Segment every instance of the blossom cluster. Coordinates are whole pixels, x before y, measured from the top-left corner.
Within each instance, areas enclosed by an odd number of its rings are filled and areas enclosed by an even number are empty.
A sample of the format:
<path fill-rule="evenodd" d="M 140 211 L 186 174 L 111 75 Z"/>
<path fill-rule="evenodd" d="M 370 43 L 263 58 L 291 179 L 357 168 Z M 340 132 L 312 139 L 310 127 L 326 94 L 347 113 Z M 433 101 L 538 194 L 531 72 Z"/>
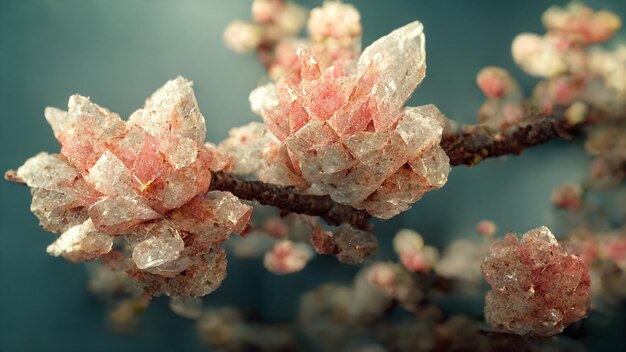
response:
<path fill-rule="evenodd" d="M 587 110 L 591 107 L 603 110 L 613 114 L 626 106 L 626 90 L 624 84 L 626 80 L 626 50 L 622 47 L 611 50 L 597 48 L 592 46 L 609 40 L 623 24 L 618 16 L 608 11 L 595 11 L 588 7 L 574 1 L 565 7 L 554 6 L 545 11 L 542 20 L 547 32 L 543 35 L 528 33 L 519 34 L 514 40 L 512 46 L 513 59 L 527 74 L 543 79 L 536 86 L 530 100 L 525 99 L 516 81 L 506 70 L 495 67 L 489 67 L 480 72 L 477 79 L 479 86 L 488 98 L 479 114 L 481 121 L 497 129 L 507 127 L 517 123 L 532 111 L 539 111 L 547 114 L 558 108 L 568 108 L 568 118 L 574 123 L 584 120 Z"/>
<path fill-rule="evenodd" d="M 364 50 L 358 60 L 337 60 L 326 68 L 310 50 L 302 49 L 297 52 L 300 65 L 299 73 L 260 87 L 253 91 L 250 96 L 252 110 L 263 117 L 267 131 L 257 122 L 232 131 L 230 138 L 220 144 L 219 148 L 241 160 L 235 171 L 255 173 L 262 181 L 276 184 L 294 186 L 302 192 L 330 195 L 335 201 L 365 210 L 372 215 L 381 218 L 389 218 L 407 209 L 427 191 L 440 188 L 445 184 L 449 170 L 449 158 L 439 145 L 446 122 L 444 115 L 434 106 L 402 107 L 425 75 L 425 42 L 422 23 L 413 22 L 381 38 Z"/>
<path fill-rule="evenodd" d="M 354 6 L 338 1 L 325 1 L 322 6 L 312 9 L 307 20 L 305 10 L 301 7 L 283 0 L 254 0 L 252 6 L 254 23 L 237 20 L 231 23 L 224 32 L 224 40 L 227 46 L 238 52 L 256 51 L 260 60 L 267 68 L 270 78 L 276 81 L 284 77 L 299 74 L 300 63 L 297 56 L 297 50 L 306 48 L 311 51 L 324 67 L 328 67 L 335 61 L 339 59 L 348 59 L 357 57 L 360 50 L 362 29 L 360 19 L 360 14 Z M 306 21 L 308 38 L 298 38 L 297 36 Z"/>
<path fill-rule="evenodd" d="M 88 98 L 78 95 L 70 97 L 67 111 L 47 107 L 45 115 L 61 145 L 61 154 L 41 153 L 28 160 L 17 171 L 17 176 L 31 188 L 33 197 L 31 208 L 45 229 L 61 235 L 48 248 L 48 253 L 77 262 L 102 259 L 117 270 L 127 271 L 151 295 L 202 296 L 218 288 L 226 273 L 226 255 L 220 245 L 233 232 L 242 232 L 250 219 L 251 208 L 229 193 L 209 190 L 212 171 L 227 169 L 233 161 L 210 144 L 205 144 L 205 120 L 198 108 L 191 82 L 179 77 L 168 82 L 147 99 L 145 106 L 135 112 L 125 122 L 116 114 L 91 102 Z"/>
<path fill-rule="evenodd" d="M 540 227 L 524 234 L 520 240 L 509 234 L 503 240 L 493 244 L 490 255 L 486 257 L 482 265 L 483 275 L 492 288 L 486 295 L 485 310 L 485 321 L 494 327 L 521 335 L 550 336 L 560 333 L 565 327 L 587 316 L 590 305 L 590 288 L 591 282 L 589 270 L 581 258 L 567 253 L 547 227 Z"/>

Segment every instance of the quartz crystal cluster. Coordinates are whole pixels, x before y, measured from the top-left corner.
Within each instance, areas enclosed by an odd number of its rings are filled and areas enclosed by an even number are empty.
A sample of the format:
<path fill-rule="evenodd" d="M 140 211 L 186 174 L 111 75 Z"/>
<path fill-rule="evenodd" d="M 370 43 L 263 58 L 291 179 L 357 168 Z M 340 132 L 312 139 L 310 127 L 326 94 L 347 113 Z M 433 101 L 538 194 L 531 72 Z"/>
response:
<path fill-rule="evenodd" d="M 118 270 L 125 270 L 145 287 L 147 293 L 154 295 L 202 296 L 216 289 L 226 275 L 226 255 L 220 245 L 233 232 L 241 232 L 247 225 L 252 209 L 228 192 L 208 191 L 212 172 L 229 167 L 231 160 L 213 146 L 205 143 L 205 120 L 199 110 L 190 81 L 180 77 L 168 82 L 147 99 L 144 107 L 133 113 L 127 121 L 121 120 L 119 116 L 79 95 L 70 96 L 67 112 L 53 108 L 46 108 L 45 115 L 61 145 L 61 154 L 41 153 L 33 157 L 17 170 L 17 176 L 31 187 L 33 199 L 31 208 L 45 229 L 61 235 L 47 248 L 50 254 L 79 262 L 101 258 Z"/>
<path fill-rule="evenodd" d="M 381 38 L 364 50 L 358 60 L 337 60 L 327 67 L 322 66 L 313 54 L 304 48 L 298 51 L 300 73 L 257 88 L 250 96 L 252 110 L 262 116 L 269 133 L 263 132 L 257 123 L 231 133 L 231 138 L 241 139 L 243 134 L 256 137 L 256 141 L 249 141 L 243 162 L 248 164 L 240 167 L 248 172 L 257 167 L 256 175 L 266 182 L 297 187 L 301 191 L 314 194 L 329 194 L 335 201 L 368 211 L 371 215 L 381 218 L 389 218 L 407 209 L 427 191 L 440 188 L 445 184 L 449 170 L 449 158 L 439 145 L 446 118 L 435 106 L 402 107 L 425 75 L 425 42 L 422 23 L 413 22 Z M 257 148 L 262 148 L 263 163 L 259 163 Z"/>
<path fill-rule="evenodd" d="M 524 234 L 520 240 L 510 234 L 505 236 L 504 240 L 493 244 L 490 255 L 485 259 L 482 265 L 483 276 L 492 288 L 486 295 L 485 316 L 486 322 L 496 328 L 520 335 L 551 336 L 559 333 L 567 326 L 585 317 L 588 313 L 590 302 L 590 277 L 589 270 L 581 258 L 568 254 L 558 242 L 548 228 L 540 227 Z"/>

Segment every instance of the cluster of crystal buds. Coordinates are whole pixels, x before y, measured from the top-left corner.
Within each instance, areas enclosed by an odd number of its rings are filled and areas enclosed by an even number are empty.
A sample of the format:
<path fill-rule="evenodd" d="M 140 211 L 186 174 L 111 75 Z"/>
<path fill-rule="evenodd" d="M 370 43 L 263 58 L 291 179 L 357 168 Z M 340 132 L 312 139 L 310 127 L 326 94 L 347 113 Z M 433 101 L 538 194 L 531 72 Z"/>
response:
<path fill-rule="evenodd" d="M 102 258 L 120 270 L 125 270 L 144 285 L 149 294 L 202 296 L 216 289 L 226 275 L 226 256 L 220 245 L 233 232 L 241 232 L 246 227 L 251 214 L 251 208 L 229 193 L 216 191 L 207 192 L 211 181 L 211 172 L 228 168 L 232 160 L 209 144 L 205 144 L 205 121 L 199 110 L 190 81 L 179 77 L 168 82 L 147 99 L 145 105 L 124 121 L 116 114 L 91 102 L 88 98 L 78 95 L 69 98 L 68 111 L 46 108 L 45 115 L 62 147 L 61 154 L 39 153 L 17 170 L 17 174 L 31 189 L 33 197 L 31 208 L 46 230 L 62 234 L 47 248 L 50 254 L 78 262 Z"/>
<path fill-rule="evenodd" d="M 368 211 L 371 215 L 381 218 L 390 218 L 407 209 L 427 191 L 442 187 L 448 179 L 449 160 L 440 144 L 446 117 L 434 106 L 402 107 L 425 75 L 425 41 L 422 23 L 413 22 L 381 38 L 365 49 L 358 60 L 338 60 L 326 68 L 319 65 L 316 57 L 304 49 L 298 51 L 301 68 L 298 74 L 258 88 L 250 94 L 252 110 L 262 116 L 270 133 L 265 133 L 256 123 L 234 132 L 222 145 L 231 146 L 242 140 L 247 140 L 250 155 L 256 147 L 256 155 L 262 155 L 264 162 L 259 164 L 258 158 L 242 157 L 252 164 L 241 166 L 248 171 L 254 170 L 263 181 L 283 185 L 292 185 L 305 192 L 330 195 L 335 201 Z"/>
<path fill-rule="evenodd" d="M 591 45 L 606 42 L 618 31 L 622 24 L 620 18 L 615 14 L 603 10 L 595 11 L 588 7 L 574 2 L 565 7 L 554 6 L 545 11 L 542 21 L 547 31 L 544 35 L 529 33 L 522 33 L 515 38 L 512 45 L 512 54 L 515 61 L 524 71 L 531 75 L 547 79 L 536 86 L 532 104 L 549 111 L 555 106 L 566 106 L 578 101 L 611 110 L 616 105 L 622 106 L 626 101 L 619 88 L 620 84 L 614 85 L 614 81 L 624 77 L 623 61 L 618 50 L 610 52 L 590 50 Z M 621 62 L 622 68 L 618 69 Z"/>
<path fill-rule="evenodd" d="M 227 26 L 223 34 L 223 38 L 226 45 L 231 49 L 237 52 L 243 53 L 257 50 L 261 56 L 265 56 L 270 54 L 262 52 L 267 48 L 272 47 L 282 40 L 293 37 L 299 33 L 304 25 L 307 13 L 306 9 L 294 3 L 283 0 L 254 0 L 252 4 L 252 21 L 234 20 Z M 270 60 L 270 57 L 261 57 L 262 60 Z"/>
<path fill-rule="evenodd" d="M 486 294 L 485 317 L 487 323 L 497 328 L 520 335 L 549 336 L 558 334 L 567 326 L 585 317 L 588 313 L 590 302 L 590 274 L 588 268 L 580 257 L 568 254 L 547 227 L 540 227 L 524 234 L 520 240 L 509 234 L 503 240 L 492 245 L 491 253 L 484 261 L 482 265 L 483 276 L 493 289 Z"/>

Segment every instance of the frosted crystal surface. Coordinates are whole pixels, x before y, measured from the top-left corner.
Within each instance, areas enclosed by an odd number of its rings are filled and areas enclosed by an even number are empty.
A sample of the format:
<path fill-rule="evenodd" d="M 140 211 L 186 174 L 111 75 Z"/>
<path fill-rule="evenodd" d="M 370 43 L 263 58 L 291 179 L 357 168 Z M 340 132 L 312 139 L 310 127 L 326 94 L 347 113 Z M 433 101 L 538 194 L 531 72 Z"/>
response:
<path fill-rule="evenodd" d="M 61 154 L 41 153 L 29 159 L 17 171 L 17 176 L 30 186 L 33 197 L 31 209 L 46 230 L 62 234 L 48 248 L 48 253 L 74 261 L 104 259 L 114 270 L 124 270 L 151 295 L 202 296 L 216 289 L 226 275 L 226 256 L 220 246 L 233 232 L 242 233 L 250 220 L 251 208 L 228 192 L 208 192 L 212 172 L 232 167 L 232 158 L 205 141 L 206 128 L 192 89 L 192 82 L 179 77 L 168 82 L 147 99 L 145 105 L 124 122 L 118 115 L 92 102 L 89 98 L 78 95 L 70 96 L 67 112 L 53 107 L 45 109 L 45 115 L 61 145 Z"/>
<path fill-rule="evenodd" d="M 267 129 L 278 141 L 247 145 L 245 154 L 241 154 L 241 169 L 254 172 L 264 181 L 276 184 L 296 186 L 300 191 L 316 194 L 329 194 L 335 201 L 366 210 L 375 217 L 390 218 L 407 209 L 426 192 L 442 187 L 446 182 L 449 169 L 449 160 L 439 145 L 446 117 L 433 105 L 408 108 L 403 106 L 425 75 L 425 40 L 422 23 L 412 22 L 379 39 L 365 49 L 358 60 L 342 59 L 329 60 L 316 50 L 299 47 L 296 53 L 299 61 L 299 75 L 261 86 L 250 94 L 251 109 L 263 117 Z M 222 144 L 226 149 L 244 135 L 243 131 L 239 131 Z M 253 148 L 262 149 L 263 163 L 250 157 Z M 410 185 L 410 192 L 390 189 L 402 185 Z M 332 37 L 334 30 L 313 27 Z M 246 132 L 259 142 L 260 133 Z"/>
<path fill-rule="evenodd" d="M 581 258 L 568 254 L 558 242 L 548 228 L 540 227 L 524 234 L 520 241 L 514 235 L 507 235 L 503 241 L 492 244 L 491 253 L 485 259 L 482 265 L 483 276 L 492 288 L 486 295 L 485 316 L 487 323 L 497 328 L 520 335 L 547 336 L 558 334 L 567 326 L 587 316 L 590 303 L 590 277 L 589 270 Z"/>

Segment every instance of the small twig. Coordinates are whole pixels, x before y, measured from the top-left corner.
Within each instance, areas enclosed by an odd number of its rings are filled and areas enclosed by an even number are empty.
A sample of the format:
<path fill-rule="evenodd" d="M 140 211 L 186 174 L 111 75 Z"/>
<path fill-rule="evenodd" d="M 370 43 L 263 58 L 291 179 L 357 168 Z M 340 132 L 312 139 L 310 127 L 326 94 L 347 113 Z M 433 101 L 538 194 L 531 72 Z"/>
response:
<path fill-rule="evenodd" d="M 5 180 L 12 182 L 21 184 L 25 184 L 24 180 L 20 177 L 18 176 L 16 171 L 14 170 L 10 170 L 6 171 L 4 176 Z"/>
<path fill-rule="evenodd" d="M 230 174 L 218 172 L 213 174 L 211 186 L 211 190 L 229 191 L 239 198 L 249 200 L 253 200 L 265 205 L 269 205 L 292 212 L 322 217 L 329 225 L 339 225 L 343 223 L 350 223 L 355 227 L 364 230 L 370 230 L 371 226 L 368 221 L 370 217 L 365 211 L 355 209 L 348 205 L 340 204 L 335 202 L 328 196 L 298 194 L 293 187 L 284 187 L 259 181 L 244 181 Z"/>
<path fill-rule="evenodd" d="M 513 128 L 496 134 L 493 130 L 480 126 L 472 126 L 469 132 L 445 135 L 441 142 L 441 146 L 449 157 L 451 166 L 457 166 L 461 165 L 472 166 L 486 159 L 511 154 L 517 155 L 527 148 L 545 143 L 557 137 L 569 139 L 578 134 L 587 123 L 570 124 L 565 119 L 552 116 L 547 117 L 534 117 Z"/>

